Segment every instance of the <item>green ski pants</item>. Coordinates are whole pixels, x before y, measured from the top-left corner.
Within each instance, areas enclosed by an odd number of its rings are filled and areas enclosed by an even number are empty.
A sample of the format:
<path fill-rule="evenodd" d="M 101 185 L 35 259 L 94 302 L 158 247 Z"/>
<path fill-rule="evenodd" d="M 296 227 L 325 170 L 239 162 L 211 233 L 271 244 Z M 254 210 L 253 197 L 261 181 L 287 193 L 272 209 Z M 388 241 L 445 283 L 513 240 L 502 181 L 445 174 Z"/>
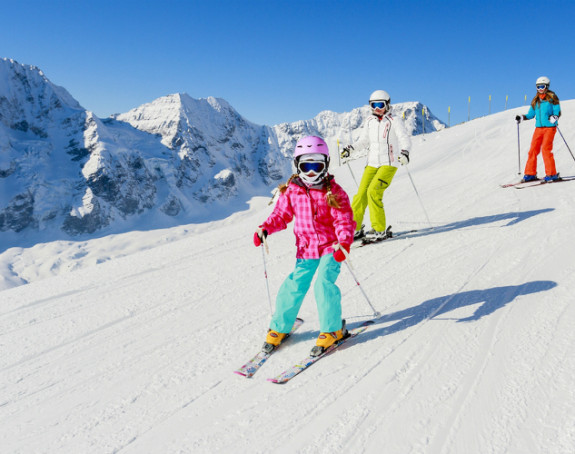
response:
<path fill-rule="evenodd" d="M 362 229 L 361 228 L 366 208 L 369 208 L 371 227 L 376 231 L 382 232 L 386 230 L 386 218 L 383 203 L 383 193 L 389 187 L 398 167 L 390 166 L 382 166 L 378 168 L 367 166 L 364 171 L 357 194 L 353 197 L 352 207 L 354 218 L 357 224 L 356 230 Z"/>

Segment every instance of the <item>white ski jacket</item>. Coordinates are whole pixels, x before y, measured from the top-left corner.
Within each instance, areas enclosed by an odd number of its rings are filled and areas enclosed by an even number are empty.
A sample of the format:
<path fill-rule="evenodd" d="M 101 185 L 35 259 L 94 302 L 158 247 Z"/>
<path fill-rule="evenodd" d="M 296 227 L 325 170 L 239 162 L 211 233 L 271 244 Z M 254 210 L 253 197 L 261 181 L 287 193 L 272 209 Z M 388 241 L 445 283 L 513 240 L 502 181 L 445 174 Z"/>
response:
<path fill-rule="evenodd" d="M 400 165 L 397 157 L 402 150 L 411 151 L 411 141 L 401 119 L 395 118 L 389 113 L 380 118 L 375 115 L 371 115 L 367 120 L 363 130 L 361 139 L 356 145 L 358 150 L 368 148 L 367 159 L 367 165 L 373 167 L 378 168 L 384 165 L 388 165 L 397 167 Z"/>

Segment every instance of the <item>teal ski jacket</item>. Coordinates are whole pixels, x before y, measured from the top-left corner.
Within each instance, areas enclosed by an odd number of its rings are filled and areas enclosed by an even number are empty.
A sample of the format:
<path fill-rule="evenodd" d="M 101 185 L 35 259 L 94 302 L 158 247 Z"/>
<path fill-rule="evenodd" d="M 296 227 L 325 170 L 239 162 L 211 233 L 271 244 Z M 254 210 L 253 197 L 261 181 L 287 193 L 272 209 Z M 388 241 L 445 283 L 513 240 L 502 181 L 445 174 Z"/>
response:
<path fill-rule="evenodd" d="M 538 100 L 534 103 L 536 107 L 531 106 L 526 116 L 525 115 L 526 119 L 533 119 L 535 116 L 536 122 L 536 127 L 556 127 L 558 123 L 553 123 L 549 121 L 549 117 L 553 115 L 556 116 L 561 116 L 561 110 L 559 100 L 555 97 L 557 100 L 556 104 L 549 101 L 547 96 L 545 100 Z"/>

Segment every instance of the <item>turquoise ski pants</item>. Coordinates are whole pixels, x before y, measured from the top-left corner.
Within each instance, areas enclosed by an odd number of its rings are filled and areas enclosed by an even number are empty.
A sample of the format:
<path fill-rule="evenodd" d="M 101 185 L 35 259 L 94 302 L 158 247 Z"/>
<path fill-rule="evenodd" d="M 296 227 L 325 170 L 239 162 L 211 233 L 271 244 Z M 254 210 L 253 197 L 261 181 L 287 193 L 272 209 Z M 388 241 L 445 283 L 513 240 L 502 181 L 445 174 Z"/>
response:
<path fill-rule="evenodd" d="M 314 294 L 317 306 L 321 332 L 332 332 L 341 329 L 342 323 L 341 292 L 335 283 L 340 273 L 341 264 L 335 261 L 332 254 L 327 254 L 318 259 L 297 259 L 294 271 L 285 279 L 278 292 L 276 299 L 276 308 L 270 325 L 271 329 L 281 333 L 286 333 L 290 332 L 306 295 L 311 285 L 313 278 L 317 270 L 317 277 L 314 286 Z"/>

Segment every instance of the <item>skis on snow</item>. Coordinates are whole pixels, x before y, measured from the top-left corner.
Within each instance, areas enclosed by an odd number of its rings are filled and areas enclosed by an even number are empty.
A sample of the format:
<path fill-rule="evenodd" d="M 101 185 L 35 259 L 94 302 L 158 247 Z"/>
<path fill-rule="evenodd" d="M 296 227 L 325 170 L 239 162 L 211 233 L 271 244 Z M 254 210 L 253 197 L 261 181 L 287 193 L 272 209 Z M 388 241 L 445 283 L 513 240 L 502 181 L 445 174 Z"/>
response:
<path fill-rule="evenodd" d="M 502 184 L 501 183 L 500 187 L 505 188 L 522 186 L 523 185 L 527 185 L 527 187 L 530 185 L 538 185 L 543 180 L 538 179 L 536 180 L 526 182 L 522 181 L 510 183 Z"/>
<path fill-rule="evenodd" d="M 269 378 L 268 381 L 278 384 L 284 384 L 316 362 L 328 355 L 350 339 L 364 332 L 368 327 L 374 323 L 372 320 L 368 320 L 357 327 L 348 331 L 348 336 L 345 337 L 327 348 L 323 353 L 318 356 L 309 356 L 305 358 L 280 374 L 273 378 Z"/>
<path fill-rule="evenodd" d="M 568 176 L 566 177 L 561 177 L 561 179 L 553 181 L 546 181 L 543 179 L 539 179 L 526 182 L 521 181 L 513 183 L 509 183 L 500 185 L 502 188 L 506 188 L 513 187 L 517 189 L 521 189 L 530 187 L 534 186 L 538 186 L 546 184 L 555 183 L 565 182 L 575 180 L 575 176 Z"/>
<path fill-rule="evenodd" d="M 233 372 L 237 374 L 243 376 L 247 378 L 251 378 L 261 367 L 269 358 L 272 354 L 280 348 L 287 340 L 304 322 L 304 320 L 300 318 L 297 318 L 290 332 L 284 339 L 280 345 L 270 352 L 268 353 L 261 351 L 257 353 L 254 357 L 241 367 Z"/>
<path fill-rule="evenodd" d="M 414 233 L 418 231 L 417 229 L 407 231 L 395 232 L 391 230 L 392 226 L 388 226 L 386 230 L 386 235 L 382 239 L 376 240 L 368 240 L 364 237 L 360 239 L 356 240 L 352 246 L 353 249 L 358 248 L 366 246 L 371 244 L 375 244 L 405 235 L 410 233 Z"/>

